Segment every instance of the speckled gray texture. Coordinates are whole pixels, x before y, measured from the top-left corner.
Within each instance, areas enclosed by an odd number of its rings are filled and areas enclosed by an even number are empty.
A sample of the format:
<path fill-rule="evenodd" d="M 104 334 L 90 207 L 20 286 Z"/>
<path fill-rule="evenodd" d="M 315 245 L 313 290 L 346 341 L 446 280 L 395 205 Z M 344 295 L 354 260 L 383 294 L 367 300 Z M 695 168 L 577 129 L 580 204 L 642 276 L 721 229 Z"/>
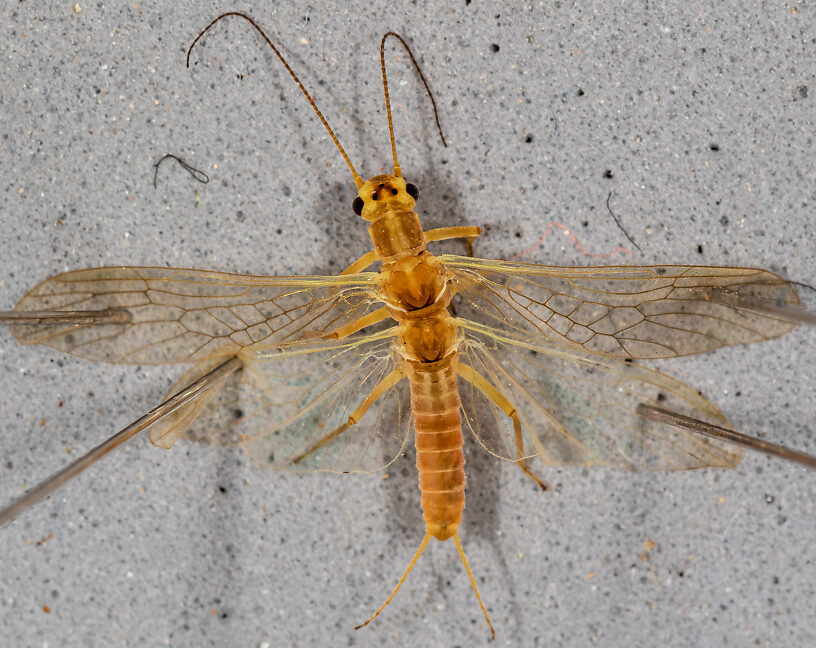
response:
<path fill-rule="evenodd" d="M 400 156 L 404 171 L 424 192 L 419 208 L 425 226 L 490 225 L 475 249 L 479 256 L 553 263 L 693 263 L 761 266 L 812 284 L 816 251 L 813 212 L 816 201 L 816 18 L 807 3 L 545 3 L 417 2 L 395 9 L 382 2 L 321 5 L 290 2 L 88 3 L 77 14 L 69 3 L 7 3 L 0 51 L 0 308 L 9 307 L 35 282 L 65 269 L 116 264 L 190 266 L 259 274 L 334 273 L 368 248 L 366 229 L 349 209 L 354 190 L 344 164 L 288 76 L 246 25 L 233 20 L 211 33 L 185 70 L 184 49 L 209 20 L 226 9 L 247 9 L 277 40 L 330 120 L 364 177 L 389 164 L 377 58 L 379 36 L 389 28 L 409 36 L 435 91 L 450 147 L 440 146 L 422 89 L 398 49 L 389 55 Z M 452 545 L 433 543 L 390 608 L 369 628 L 353 631 L 387 596 L 421 539 L 422 523 L 412 456 L 380 476 L 294 476 L 265 470 L 235 451 L 184 443 L 165 453 L 140 438 L 0 532 L 0 625 L 2 646 L 458 646 L 488 644 L 486 627 Z M 542 469 L 555 491 L 542 495 L 520 471 L 491 458 L 468 442 L 468 502 L 461 534 L 503 646 L 814 646 L 816 474 L 755 455 L 735 470 L 633 475 L 604 469 Z M 40 348 L 22 348 L 0 330 L 0 492 L 4 502 L 155 404 L 180 374 L 181 367 L 99 366 Z M 798 330 L 782 340 L 659 364 L 701 390 L 740 428 L 816 453 L 816 356 L 813 330 Z M 152 163 L 168 151 L 209 173 L 212 182 L 200 186 L 173 163 L 162 167 L 154 190 Z M 626 241 L 604 207 L 610 190 L 613 209 L 643 253 Z M 559 230 L 535 245 L 552 220 L 569 227 L 581 248 Z M 592 260 L 621 244 L 632 251 Z"/>

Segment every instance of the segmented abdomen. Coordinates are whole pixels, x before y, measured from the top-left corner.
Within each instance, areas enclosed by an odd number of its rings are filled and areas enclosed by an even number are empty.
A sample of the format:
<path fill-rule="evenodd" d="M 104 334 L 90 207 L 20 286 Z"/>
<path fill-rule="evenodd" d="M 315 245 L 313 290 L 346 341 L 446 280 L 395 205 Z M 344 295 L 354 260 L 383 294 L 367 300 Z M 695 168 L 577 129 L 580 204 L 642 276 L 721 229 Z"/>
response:
<path fill-rule="evenodd" d="M 457 354 L 453 353 L 441 361 L 430 363 L 407 361 L 407 372 L 410 383 L 417 455 L 417 464 L 424 517 L 427 531 L 439 540 L 444 540 L 453 536 L 461 520 L 465 499 L 465 479 L 462 429 L 460 413 L 460 402 L 456 379 Z"/>

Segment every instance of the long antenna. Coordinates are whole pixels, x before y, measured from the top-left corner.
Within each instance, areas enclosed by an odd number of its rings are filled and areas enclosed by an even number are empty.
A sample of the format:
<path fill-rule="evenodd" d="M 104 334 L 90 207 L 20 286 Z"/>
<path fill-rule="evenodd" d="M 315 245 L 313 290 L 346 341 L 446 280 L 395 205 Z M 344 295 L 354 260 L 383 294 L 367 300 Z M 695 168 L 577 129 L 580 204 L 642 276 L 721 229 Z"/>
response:
<path fill-rule="evenodd" d="M 236 16 L 242 18 L 252 25 L 255 29 L 259 33 L 276 55 L 292 78 L 296 83 L 326 129 L 341 155 L 351 171 L 355 184 L 358 189 L 362 186 L 363 180 L 356 171 L 352 163 L 326 119 L 295 73 L 279 50 L 256 22 L 247 15 L 240 12 L 226 12 L 213 20 L 195 39 L 188 49 L 186 63 L 189 69 L 190 54 L 195 45 L 204 35 L 213 26 L 224 18 L 230 16 Z"/>
<path fill-rule="evenodd" d="M 407 42 L 398 34 L 394 32 L 388 32 L 381 38 L 380 51 L 380 57 L 383 87 L 386 107 L 390 141 L 394 166 L 394 175 L 398 177 L 402 177 L 401 169 L 397 157 L 395 138 L 393 126 L 392 113 L 388 85 L 384 52 L 385 43 L 388 37 L 393 37 L 401 43 L 407 52 L 422 82 L 431 101 L 437 127 L 441 139 L 444 146 L 448 147 L 442 130 L 434 97 L 432 92 L 422 71 Z"/>

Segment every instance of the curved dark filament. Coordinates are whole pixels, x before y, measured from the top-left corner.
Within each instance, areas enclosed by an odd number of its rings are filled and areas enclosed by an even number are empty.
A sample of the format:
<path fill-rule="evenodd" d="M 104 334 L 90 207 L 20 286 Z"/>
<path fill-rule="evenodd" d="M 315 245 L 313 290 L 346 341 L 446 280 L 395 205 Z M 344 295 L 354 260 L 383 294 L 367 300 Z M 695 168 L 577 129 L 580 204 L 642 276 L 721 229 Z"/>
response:
<path fill-rule="evenodd" d="M 394 32 L 388 32 L 381 38 L 380 51 L 380 55 L 383 87 L 386 107 L 390 141 L 394 166 L 394 175 L 398 177 L 402 176 L 397 156 L 391 106 L 388 85 L 384 52 L 385 42 L 389 36 L 396 38 L 403 46 L 408 54 L 425 88 L 431 102 L 437 128 L 444 146 L 448 147 L 441 126 L 435 100 L 432 92 L 422 71 L 407 42 L 398 34 Z"/>
<path fill-rule="evenodd" d="M 292 78 L 296 83 L 326 129 L 335 145 L 352 173 L 355 184 L 358 188 L 362 186 L 363 180 L 356 171 L 352 163 L 328 122 L 320 110 L 282 54 L 258 24 L 250 17 L 240 12 L 226 12 L 216 18 L 200 32 L 188 49 L 186 63 L 189 69 L 190 54 L 197 43 L 211 27 L 226 17 L 235 16 L 245 19 L 259 33 L 276 55 Z"/>
<path fill-rule="evenodd" d="M 166 153 L 159 161 L 154 164 L 154 178 L 153 183 L 155 189 L 157 186 L 157 181 L 159 166 L 167 159 L 173 159 L 197 181 L 203 184 L 207 184 L 210 179 L 206 173 L 193 167 L 183 159 L 171 153 Z"/>
<path fill-rule="evenodd" d="M 606 203 L 607 208 L 613 220 L 619 229 L 634 247 L 636 247 L 642 255 L 643 251 L 640 247 L 631 237 L 612 210 L 610 205 L 610 201 L 612 196 L 613 191 L 610 191 L 607 198 Z"/>

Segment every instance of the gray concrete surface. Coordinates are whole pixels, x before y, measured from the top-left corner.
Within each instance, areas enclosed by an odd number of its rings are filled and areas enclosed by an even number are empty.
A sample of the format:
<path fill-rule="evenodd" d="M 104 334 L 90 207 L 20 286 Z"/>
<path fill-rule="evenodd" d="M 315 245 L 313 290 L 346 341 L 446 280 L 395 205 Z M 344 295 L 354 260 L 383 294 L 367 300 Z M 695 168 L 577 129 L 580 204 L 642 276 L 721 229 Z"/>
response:
<path fill-rule="evenodd" d="M 259 274 L 334 273 L 368 248 L 366 230 L 349 209 L 354 189 L 342 160 L 282 68 L 247 26 L 233 19 L 211 34 L 185 70 L 184 49 L 209 19 L 230 8 L 248 10 L 277 40 L 326 114 L 364 177 L 389 167 L 377 56 L 380 35 L 393 28 L 411 39 L 436 94 L 450 147 L 440 146 L 422 89 L 398 49 L 388 54 L 402 167 L 424 193 L 419 209 L 425 225 L 489 224 L 477 255 L 549 263 L 690 263 L 761 266 L 813 284 L 816 252 L 813 212 L 816 201 L 816 60 L 814 8 L 803 3 L 517 3 L 453 2 L 315 4 L 244 2 L 86 3 L 66 3 L 8 3 L 0 52 L 0 307 L 9 308 L 37 281 L 65 269 L 120 264 L 198 267 Z M 369 628 L 353 631 L 388 595 L 423 535 L 415 471 L 408 457 L 382 476 L 295 476 L 262 469 L 236 451 L 184 443 L 165 453 L 139 438 L 0 532 L 0 623 L 3 646 L 456 646 L 488 644 L 488 632 L 452 546 L 433 543 L 390 608 Z M 813 612 L 816 475 L 779 461 L 749 455 L 736 470 L 634 475 L 603 469 L 540 469 L 556 488 L 543 496 L 514 466 L 502 464 L 468 445 L 468 501 L 462 535 L 502 646 L 816 646 Z M 5 502 L 159 401 L 182 368 L 96 365 L 41 348 L 22 348 L 0 330 L 0 493 Z M 782 340 L 659 364 L 713 399 L 740 429 L 816 453 L 816 356 L 813 330 L 799 329 Z M 152 187 L 153 162 L 170 151 L 209 173 L 212 182 L 200 186 L 175 165 L 162 166 L 157 190 Z M 604 208 L 611 189 L 614 210 L 643 252 L 628 243 Z M 580 248 L 559 231 L 535 244 L 553 220 L 576 234 Z M 813 291 L 801 291 L 810 308 L 816 307 Z"/>

